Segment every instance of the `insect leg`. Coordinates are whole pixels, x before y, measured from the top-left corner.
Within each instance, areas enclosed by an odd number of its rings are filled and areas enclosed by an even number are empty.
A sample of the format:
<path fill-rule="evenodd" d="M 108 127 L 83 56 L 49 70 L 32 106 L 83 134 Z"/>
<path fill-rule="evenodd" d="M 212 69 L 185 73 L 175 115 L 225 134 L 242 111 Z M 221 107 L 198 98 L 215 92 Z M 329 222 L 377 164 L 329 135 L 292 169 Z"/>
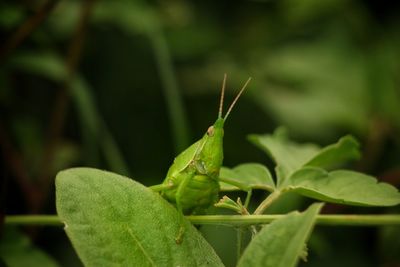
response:
<path fill-rule="evenodd" d="M 164 190 L 169 189 L 173 187 L 173 184 L 171 183 L 167 183 L 169 184 L 160 184 L 147 187 L 149 188 L 155 192 L 159 192 Z"/>
<path fill-rule="evenodd" d="M 191 179 L 194 177 L 195 173 L 193 172 L 188 172 L 182 177 L 182 181 L 179 185 L 176 194 L 176 203 L 178 211 L 181 213 L 181 220 L 180 225 L 181 225 L 177 236 L 175 239 L 176 243 L 178 244 L 182 243 L 185 229 L 183 225 L 184 225 L 184 219 L 183 212 L 182 199 L 184 196 L 185 189 L 186 189 Z"/>
<path fill-rule="evenodd" d="M 176 194 L 176 199 L 177 209 L 182 213 L 183 213 L 182 200 L 184 196 L 185 192 L 185 190 L 187 187 L 191 179 L 194 177 L 195 173 L 194 172 L 190 172 L 183 175 L 182 176 L 182 180 L 180 184 L 178 186 Z"/>

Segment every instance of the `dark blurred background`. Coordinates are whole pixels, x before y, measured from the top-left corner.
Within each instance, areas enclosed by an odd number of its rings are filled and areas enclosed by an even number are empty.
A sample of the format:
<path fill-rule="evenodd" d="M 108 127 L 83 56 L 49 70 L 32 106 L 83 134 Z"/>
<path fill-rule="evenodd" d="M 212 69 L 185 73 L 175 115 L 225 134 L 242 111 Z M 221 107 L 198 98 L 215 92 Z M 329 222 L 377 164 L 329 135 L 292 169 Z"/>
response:
<path fill-rule="evenodd" d="M 178 153 L 201 136 L 216 117 L 223 74 L 228 73 L 227 103 L 232 100 L 237 91 L 250 75 L 253 79 L 248 89 L 238 103 L 225 127 L 225 165 L 231 167 L 239 163 L 255 161 L 274 167 L 265 155 L 246 141 L 246 135 L 252 133 L 270 133 L 281 124 L 287 127 L 293 139 L 326 145 L 334 142 L 344 134 L 351 133 L 362 142 L 364 157 L 349 167 L 376 176 L 380 180 L 400 187 L 400 3 L 395 1 L 294 0 L 212 1 L 172 1 L 42 0 L 1 0 L 0 5 L 0 162 L 2 214 L 55 214 L 54 195 L 54 177 L 59 170 L 75 166 L 88 166 L 112 171 L 129 176 L 147 185 L 160 183 L 173 159 Z M 400 229 L 395 227 L 367 228 L 318 226 L 310 241 L 308 266 L 400 266 Z M 26 259 L 26 264 L 9 266 L 80 266 L 80 262 L 61 228 L 54 227 L 17 229 L 8 227 L 3 229 L 0 245 L 1 267 L 11 258 Z M 235 230 L 227 228 L 206 227 L 203 231 L 227 266 L 235 265 Z M 327 205 L 325 213 L 399 213 L 399 208 L 371 209 Z M 300 197 L 289 196 L 276 205 L 271 212 L 286 212 L 307 205 Z M 259 191 L 254 200 L 259 201 L 264 195 Z"/>

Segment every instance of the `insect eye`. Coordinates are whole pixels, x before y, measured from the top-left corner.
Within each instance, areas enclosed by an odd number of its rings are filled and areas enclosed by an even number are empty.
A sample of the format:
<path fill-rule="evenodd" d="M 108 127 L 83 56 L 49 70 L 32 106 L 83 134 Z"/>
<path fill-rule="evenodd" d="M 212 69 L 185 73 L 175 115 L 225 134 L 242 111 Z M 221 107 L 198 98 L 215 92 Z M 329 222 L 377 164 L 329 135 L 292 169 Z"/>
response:
<path fill-rule="evenodd" d="M 213 136 L 214 134 L 214 127 L 212 126 L 210 126 L 207 131 L 207 135 L 209 136 Z"/>

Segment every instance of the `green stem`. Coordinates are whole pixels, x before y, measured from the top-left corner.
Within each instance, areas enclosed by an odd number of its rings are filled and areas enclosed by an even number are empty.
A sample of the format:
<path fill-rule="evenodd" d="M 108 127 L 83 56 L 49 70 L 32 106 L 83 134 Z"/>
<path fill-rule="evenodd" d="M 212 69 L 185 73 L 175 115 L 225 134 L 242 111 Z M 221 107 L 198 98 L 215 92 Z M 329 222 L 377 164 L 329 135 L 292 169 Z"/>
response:
<path fill-rule="evenodd" d="M 317 224 L 321 225 L 340 226 L 338 225 L 347 226 L 380 226 L 389 225 L 400 226 L 400 215 L 394 214 L 389 215 L 317 215 Z M 186 216 L 193 224 L 200 225 L 224 225 L 242 227 L 250 225 L 256 225 L 267 224 L 283 217 L 286 215 L 192 215 L 190 216 Z M 20 225 L 37 225 L 58 226 L 62 226 L 63 224 L 60 220 L 57 215 L 11 215 L 5 217 L 5 224 Z"/>
<path fill-rule="evenodd" d="M 247 191 L 247 193 L 245 201 L 244 206 L 246 209 L 247 210 L 248 210 L 248 206 L 250 202 L 252 194 L 252 190 L 250 189 L 251 190 Z"/>
<path fill-rule="evenodd" d="M 372 226 L 393 225 L 400 226 L 400 215 L 317 215 L 316 223 L 320 225 L 327 225 L 336 226 L 340 225 L 345 226 Z M 237 226 L 256 225 L 267 224 L 283 217 L 286 215 L 249 215 L 245 216 L 237 215 L 213 215 L 197 216 L 193 215 L 186 217 L 194 224 L 200 225 L 211 224 Z"/>
<path fill-rule="evenodd" d="M 33 225 L 58 226 L 62 226 L 63 224 L 57 215 L 11 215 L 5 217 L 5 224 L 16 225 Z"/>
<path fill-rule="evenodd" d="M 268 196 L 257 208 L 254 212 L 254 215 L 259 215 L 263 214 L 266 209 L 277 199 L 278 199 L 281 194 L 281 192 L 277 190 L 275 191 L 269 195 Z"/>
<path fill-rule="evenodd" d="M 189 142 L 188 125 L 184 110 L 182 98 L 178 88 L 177 81 L 174 73 L 173 66 L 167 42 L 161 30 L 159 29 L 154 29 L 148 33 L 153 50 L 160 77 L 168 111 L 171 122 L 172 133 L 174 140 L 176 153 L 180 152 L 188 146 Z"/>

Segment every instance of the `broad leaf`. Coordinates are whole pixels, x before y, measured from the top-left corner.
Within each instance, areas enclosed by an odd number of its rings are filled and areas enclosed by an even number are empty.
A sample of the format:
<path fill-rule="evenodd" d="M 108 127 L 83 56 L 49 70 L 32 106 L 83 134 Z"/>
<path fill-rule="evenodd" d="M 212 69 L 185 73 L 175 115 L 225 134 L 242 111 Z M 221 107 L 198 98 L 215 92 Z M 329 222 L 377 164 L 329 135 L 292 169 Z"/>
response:
<path fill-rule="evenodd" d="M 59 266 L 56 261 L 44 252 L 32 245 L 28 237 L 25 236 L 21 233 L 14 227 L 5 227 L 2 232 L 2 236 L 0 240 L 0 258 L 10 267 L 23 267 L 27 266 L 36 267 L 55 267 Z"/>
<path fill-rule="evenodd" d="M 140 184 L 130 179 L 113 173 L 87 168 L 76 168 L 63 171 L 58 174 L 56 180 L 56 196 L 57 210 L 61 219 L 65 224 L 65 230 L 85 266 L 222 266 L 221 262 L 213 250 L 198 232 L 176 209 L 157 194 Z M 177 244 L 176 239 L 182 226 L 185 230 L 181 244 Z"/>
<path fill-rule="evenodd" d="M 303 195 L 324 201 L 351 205 L 374 206 L 390 206 L 400 204 L 400 194 L 396 188 L 386 183 L 379 183 L 375 178 L 358 172 L 342 170 L 328 172 L 320 168 L 306 167 L 292 174 L 289 180 L 290 188 Z"/>
<path fill-rule="evenodd" d="M 311 160 L 306 163 L 307 166 L 311 166 L 320 167 L 327 169 L 331 169 L 347 162 L 351 160 L 358 159 L 360 158 L 359 143 L 351 136 L 344 136 L 336 143 L 328 146 L 324 148 L 315 156 Z"/>
<path fill-rule="evenodd" d="M 278 128 L 273 135 L 250 135 L 249 140 L 264 151 L 274 160 L 277 165 L 278 184 L 281 184 L 285 178 L 308 162 L 311 159 L 319 152 L 319 147 L 313 144 L 298 144 L 290 141 L 285 130 L 282 128 Z"/>
<path fill-rule="evenodd" d="M 303 254 L 306 241 L 307 241 L 311 233 L 316 220 L 316 217 L 322 206 L 322 204 L 314 204 L 303 213 L 293 212 L 282 218 L 273 222 L 262 229 L 251 242 L 245 250 L 239 262 L 238 267 L 245 267 L 249 266 L 256 267 L 291 267 L 295 266 Z"/>
<path fill-rule="evenodd" d="M 360 157 L 359 146 L 358 142 L 353 137 L 349 136 L 342 137 L 337 143 L 328 146 L 322 149 L 318 146 L 313 144 L 300 144 L 290 141 L 284 128 L 278 128 L 273 135 L 250 135 L 249 139 L 260 148 L 266 152 L 273 159 L 277 165 L 276 170 L 279 186 L 292 174 L 304 166 L 312 166 L 330 169 L 337 167 L 351 160 L 357 159 Z"/>
<path fill-rule="evenodd" d="M 230 168 L 222 167 L 220 171 L 220 177 L 227 179 L 232 180 L 238 183 L 244 184 L 254 189 L 261 189 L 269 191 L 273 191 L 275 187 L 275 184 L 269 171 L 264 165 L 256 163 L 244 163 L 246 164 L 241 164 L 231 169 Z M 220 181 L 221 191 L 229 191 L 242 190 L 234 185 L 221 182 Z"/>

